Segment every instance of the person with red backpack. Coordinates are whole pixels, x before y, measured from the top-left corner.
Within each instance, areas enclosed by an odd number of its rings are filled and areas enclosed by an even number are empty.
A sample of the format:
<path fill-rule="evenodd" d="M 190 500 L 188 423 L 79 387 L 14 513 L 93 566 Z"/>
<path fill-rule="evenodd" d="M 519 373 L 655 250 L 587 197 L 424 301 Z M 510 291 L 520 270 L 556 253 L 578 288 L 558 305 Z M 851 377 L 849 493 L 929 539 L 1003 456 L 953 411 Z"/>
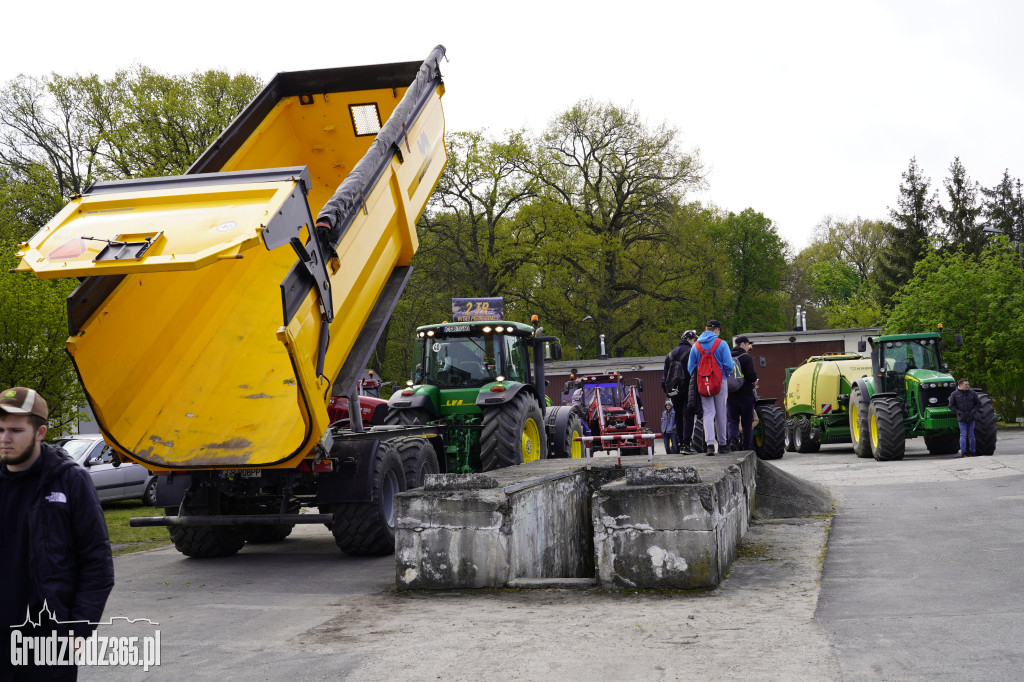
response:
<path fill-rule="evenodd" d="M 708 457 L 714 455 L 716 441 L 718 444 L 718 453 L 723 454 L 730 451 L 727 441 L 727 405 L 728 391 L 725 377 L 733 371 L 734 363 L 729 345 L 720 339 L 721 327 L 717 320 L 712 319 L 707 322 L 706 331 L 701 334 L 691 351 L 688 363 L 688 368 L 697 383 L 697 391 L 701 398 Z"/>

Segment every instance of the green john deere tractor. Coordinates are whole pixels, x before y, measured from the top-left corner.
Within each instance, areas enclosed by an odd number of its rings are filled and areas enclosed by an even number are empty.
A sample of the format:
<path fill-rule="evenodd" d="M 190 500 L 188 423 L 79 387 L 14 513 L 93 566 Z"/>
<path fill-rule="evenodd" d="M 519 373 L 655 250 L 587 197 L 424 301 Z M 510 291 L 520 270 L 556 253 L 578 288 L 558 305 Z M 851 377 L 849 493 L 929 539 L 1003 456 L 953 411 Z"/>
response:
<path fill-rule="evenodd" d="M 520 323 L 499 320 L 449 323 L 427 325 L 417 329 L 411 380 L 405 389 L 394 393 L 389 401 L 386 424 L 435 424 L 443 436 L 446 471 L 454 473 L 478 472 L 543 459 L 549 456 L 578 458 L 582 456 L 582 444 L 574 439 L 582 435 L 581 410 L 571 407 L 547 407 L 544 389 L 544 345 L 549 342 L 553 359 L 560 358 L 561 350 L 556 338 L 540 336 L 544 329 Z"/>
<path fill-rule="evenodd" d="M 948 406 L 949 397 L 956 385 L 941 359 L 941 335 L 937 332 L 926 333 L 888 335 L 870 338 L 872 376 L 864 376 L 852 382 L 848 402 L 850 437 L 858 457 L 873 457 L 878 461 L 899 460 L 905 456 L 905 439 L 923 436 L 930 454 L 953 454 L 959 449 L 959 429 L 956 416 Z M 993 455 L 996 443 L 996 419 L 992 404 L 987 395 L 981 394 L 981 407 L 976 418 L 976 450 L 978 455 Z M 862 353 L 866 347 L 862 341 L 858 349 Z"/>

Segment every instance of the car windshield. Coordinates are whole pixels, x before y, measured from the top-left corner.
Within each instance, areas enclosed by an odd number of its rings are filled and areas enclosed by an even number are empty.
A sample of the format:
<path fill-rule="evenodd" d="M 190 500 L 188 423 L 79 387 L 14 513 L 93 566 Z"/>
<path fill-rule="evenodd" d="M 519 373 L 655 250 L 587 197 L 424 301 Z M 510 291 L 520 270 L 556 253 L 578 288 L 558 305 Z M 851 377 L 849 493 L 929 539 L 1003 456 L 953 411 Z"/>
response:
<path fill-rule="evenodd" d="M 87 439 L 72 439 L 62 439 L 55 442 L 55 444 L 64 449 L 72 459 L 78 460 L 93 445 L 95 441 Z"/>

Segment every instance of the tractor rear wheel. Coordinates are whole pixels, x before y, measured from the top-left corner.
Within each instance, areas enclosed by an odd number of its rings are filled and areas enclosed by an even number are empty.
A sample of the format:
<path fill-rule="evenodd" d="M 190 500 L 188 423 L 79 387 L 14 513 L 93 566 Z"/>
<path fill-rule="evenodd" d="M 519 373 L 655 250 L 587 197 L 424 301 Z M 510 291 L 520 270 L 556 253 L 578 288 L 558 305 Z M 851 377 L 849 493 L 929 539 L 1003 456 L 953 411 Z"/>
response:
<path fill-rule="evenodd" d="M 959 448 L 959 434 L 953 434 L 930 436 L 924 436 L 924 442 L 930 454 L 935 455 L 947 455 L 956 453 Z"/>
<path fill-rule="evenodd" d="M 821 443 L 813 442 L 810 435 L 811 431 L 811 422 L 808 417 L 803 416 L 794 419 L 794 445 L 796 452 L 803 453 L 814 453 L 819 452 Z"/>
<path fill-rule="evenodd" d="M 786 422 L 783 410 L 775 405 L 755 405 L 755 409 L 758 419 L 758 424 L 754 429 L 754 450 L 757 457 L 764 460 L 773 460 L 783 458 L 785 450 L 785 444 Z"/>
<path fill-rule="evenodd" d="M 871 452 L 876 461 L 885 461 L 902 460 L 905 453 L 905 431 L 902 405 L 899 400 L 888 398 L 882 398 L 869 403 L 869 417 Z"/>
<path fill-rule="evenodd" d="M 394 443 L 402 462 L 406 486 L 406 490 L 422 487 L 427 474 L 439 474 L 439 465 L 436 453 L 429 441 L 424 438 L 405 438 L 394 441 Z"/>
<path fill-rule="evenodd" d="M 997 438 L 997 421 L 991 399 L 986 395 L 979 395 L 981 405 L 977 409 L 975 425 L 975 455 L 990 456 L 994 454 Z"/>
<path fill-rule="evenodd" d="M 786 420 L 785 441 L 785 452 L 796 452 L 796 447 L 794 441 L 795 419 L 791 418 Z"/>
<path fill-rule="evenodd" d="M 870 437 L 868 404 L 862 395 L 860 387 L 854 386 L 851 391 L 849 403 L 849 427 L 854 451 L 858 458 L 867 458 L 872 456 Z"/>
<path fill-rule="evenodd" d="M 503 406 L 484 409 L 480 445 L 480 459 L 482 471 L 506 467 L 547 458 L 544 422 L 540 408 L 535 398 L 529 392 L 521 391 Z"/>
<path fill-rule="evenodd" d="M 432 416 L 425 410 L 420 408 L 410 408 L 406 409 L 390 409 L 383 422 L 388 425 L 407 425 L 420 424 L 424 425 L 433 420 Z"/>
<path fill-rule="evenodd" d="M 395 495 L 406 490 L 406 481 L 402 461 L 395 446 L 387 441 L 379 441 L 374 459 L 371 502 L 347 502 L 334 505 L 332 511 L 334 520 L 331 528 L 337 547 L 347 554 L 363 556 L 386 555 L 395 551 Z"/>

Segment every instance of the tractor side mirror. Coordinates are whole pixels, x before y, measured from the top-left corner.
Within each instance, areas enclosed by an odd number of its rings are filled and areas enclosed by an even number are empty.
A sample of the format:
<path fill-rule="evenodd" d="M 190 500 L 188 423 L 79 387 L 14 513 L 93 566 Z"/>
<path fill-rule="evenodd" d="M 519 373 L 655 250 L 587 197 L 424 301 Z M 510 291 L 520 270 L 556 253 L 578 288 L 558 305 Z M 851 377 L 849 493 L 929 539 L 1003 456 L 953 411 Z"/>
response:
<path fill-rule="evenodd" d="M 643 392 L 643 380 L 639 378 L 637 380 L 637 388 L 638 392 Z"/>
<path fill-rule="evenodd" d="M 954 341 L 957 346 L 962 346 L 963 344 L 963 338 L 961 334 L 957 333 L 954 337 Z"/>
<path fill-rule="evenodd" d="M 866 352 L 867 345 L 865 341 L 861 340 L 857 342 L 857 349 L 858 353 L 862 353 Z"/>
<path fill-rule="evenodd" d="M 551 359 L 556 361 L 562 359 L 562 349 L 561 344 L 556 342 L 557 343 L 551 343 L 550 346 Z"/>

